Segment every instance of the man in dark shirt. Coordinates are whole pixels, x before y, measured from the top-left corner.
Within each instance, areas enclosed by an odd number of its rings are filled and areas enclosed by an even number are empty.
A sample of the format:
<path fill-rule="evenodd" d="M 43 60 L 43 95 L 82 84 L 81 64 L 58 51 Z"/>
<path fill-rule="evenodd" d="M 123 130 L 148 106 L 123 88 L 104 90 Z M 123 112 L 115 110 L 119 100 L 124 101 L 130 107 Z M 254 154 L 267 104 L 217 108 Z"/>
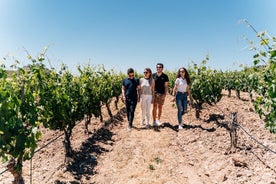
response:
<path fill-rule="evenodd" d="M 127 71 L 128 77 L 122 80 L 122 99 L 126 106 L 127 110 L 128 125 L 128 129 L 131 130 L 133 122 L 135 109 L 136 109 L 137 101 L 139 101 L 138 90 L 139 83 L 139 79 L 135 77 L 134 76 L 134 70 L 131 68 L 130 67 Z"/>
<path fill-rule="evenodd" d="M 165 99 L 166 95 L 168 92 L 168 84 L 169 80 L 168 76 L 164 73 L 163 74 L 163 69 L 164 65 L 161 63 L 157 63 L 156 67 L 157 71 L 157 72 L 153 74 L 153 79 L 155 80 L 155 84 L 154 99 L 152 115 L 153 115 L 153 126 L 160 125 L 161 125 L 160 118 L 162 114 L 162 109 Z M 158 114 L 157 112 L 158 110 Z"/>

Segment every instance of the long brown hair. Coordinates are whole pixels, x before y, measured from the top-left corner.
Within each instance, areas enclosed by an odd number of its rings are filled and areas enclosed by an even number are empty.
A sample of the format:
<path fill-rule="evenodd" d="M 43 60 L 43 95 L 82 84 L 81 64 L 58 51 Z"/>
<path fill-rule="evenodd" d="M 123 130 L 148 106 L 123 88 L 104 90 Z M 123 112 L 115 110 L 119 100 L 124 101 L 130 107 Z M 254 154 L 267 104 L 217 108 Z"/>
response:
<path fill-rule="evenodd" d="M 184 77 L 187 81 L 187 83 L 189 86 L 191 82 L 189 74 L 185 67 L 180 67 L 177 73 L 176 78 L 177 78 L 181 77 L 180 72 L 180 71 L 182 68 L 185 72 Z"/>

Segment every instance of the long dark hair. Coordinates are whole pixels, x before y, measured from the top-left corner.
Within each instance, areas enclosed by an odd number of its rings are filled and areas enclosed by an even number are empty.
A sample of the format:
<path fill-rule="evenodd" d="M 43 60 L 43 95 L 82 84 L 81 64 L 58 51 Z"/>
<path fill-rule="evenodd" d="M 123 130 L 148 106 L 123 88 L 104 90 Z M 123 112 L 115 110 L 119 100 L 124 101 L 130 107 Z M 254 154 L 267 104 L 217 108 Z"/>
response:
<path fill-rule="evenodd" d="M 187 84 L 190 85 L 191 82 L 189 74 L 185 67 L 180 67 L 177 73 L 176 78 L 177 78 L 181 77 L 180 72 L 180 71 L 182 68 L 185 72 L 184 78 L 187 80 Z"/>

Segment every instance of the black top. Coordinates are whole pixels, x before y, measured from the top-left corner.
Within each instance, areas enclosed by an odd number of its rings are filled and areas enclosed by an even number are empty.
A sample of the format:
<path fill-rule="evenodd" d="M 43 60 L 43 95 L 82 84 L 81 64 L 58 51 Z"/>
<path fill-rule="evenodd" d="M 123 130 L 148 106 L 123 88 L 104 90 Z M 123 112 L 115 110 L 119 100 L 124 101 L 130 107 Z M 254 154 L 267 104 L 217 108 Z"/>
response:
<path fill-rule="evenodd" d="M 125 88 L 125 94 L 126 98 L 132 99 L 133 100 L 137 100 L 137 87 L 139 84 L 139 79 L 137 78 L 129 79 L 131 78 L 125 78 L 124 80 L 123 78 L 122 84 Z"/>
<path fill-rule="evenodd" d="M 164 94 L 165 94 L 165 82 L 168 82 L 169 80 L 169 79 L 167 75 L 163 73 L 159 76 L 158 77 L 157 73 L 155 73 L 153 74 L 153 78 L 155 81 L 155 93 Z"/>

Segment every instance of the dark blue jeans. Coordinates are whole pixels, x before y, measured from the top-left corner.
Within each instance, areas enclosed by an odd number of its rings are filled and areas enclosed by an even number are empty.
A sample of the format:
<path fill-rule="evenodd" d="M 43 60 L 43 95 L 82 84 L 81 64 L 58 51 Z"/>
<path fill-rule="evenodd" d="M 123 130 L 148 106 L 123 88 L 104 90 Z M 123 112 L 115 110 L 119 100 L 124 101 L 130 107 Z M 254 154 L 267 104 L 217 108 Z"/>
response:
<path fill-rule="evenodd" d="M 186 111 L 187 113 L 187 102 L 188 104 L 187 97 L 187 93 L 185 93 L 177 92 L 176 97 L 176 103 L 178 111 L 177 114 L 178 122 L 181 126 L 182 122 L 182 117 L 185 113 Z"/>
<path fill-rule="evenodd" d="M 129 128 L 132 128 L 133 118 L 134 120 L 134 114 L 136 107 L 137 103 L 137 99 L 131 99 L 127 98 L 126 101 L 127 117 L 129 125 Z"/>

